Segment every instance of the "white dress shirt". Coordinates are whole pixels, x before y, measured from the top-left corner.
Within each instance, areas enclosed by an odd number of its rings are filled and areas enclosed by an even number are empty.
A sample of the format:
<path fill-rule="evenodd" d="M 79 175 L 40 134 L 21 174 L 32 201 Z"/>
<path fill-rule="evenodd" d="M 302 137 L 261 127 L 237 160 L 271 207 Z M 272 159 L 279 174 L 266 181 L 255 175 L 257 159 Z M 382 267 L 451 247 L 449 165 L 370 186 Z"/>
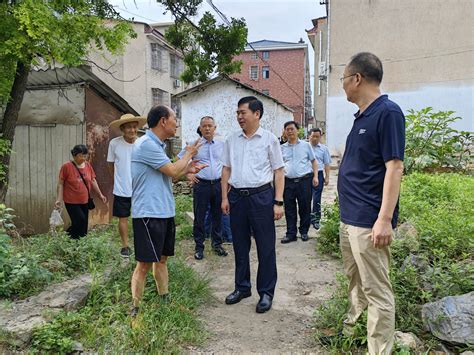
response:
<path fill-rule="evenodd" d="M 231 168 L 231 173 L 229 181 L 230 185 L 236 188 L 253 188 L 261 186 L 273 181 L 274 170 L 284 167 L 282 155 L 279 142 L 274 134 L 260 127 L 251 137 L 247 137 L 243 131 L 234 132 L 226 139 L 222 161 L 223 165 Z"/>

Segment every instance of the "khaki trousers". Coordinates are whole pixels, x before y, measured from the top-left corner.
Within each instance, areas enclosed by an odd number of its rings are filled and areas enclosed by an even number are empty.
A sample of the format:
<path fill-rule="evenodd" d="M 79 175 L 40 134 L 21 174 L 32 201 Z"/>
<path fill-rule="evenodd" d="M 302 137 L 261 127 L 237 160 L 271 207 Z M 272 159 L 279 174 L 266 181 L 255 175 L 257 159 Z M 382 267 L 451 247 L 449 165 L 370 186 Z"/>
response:
<path fill-rule="evenodd" d="M 390 252 L 388 247 L 379 249 L 374 247 L 371 238 L 371 229 L 352 226 L 340 222 L 340 245 L 345 273 L 349 280 L 349 308 L 344 325 L 344 334 L 348 336 L 352 335 L 354 326 L 364 310 L 368 308 L 367 332 L 368 350 L 370 354 L 390 354 L 393 346 L 395 325 L 395 301 L 389 277 Z"/>

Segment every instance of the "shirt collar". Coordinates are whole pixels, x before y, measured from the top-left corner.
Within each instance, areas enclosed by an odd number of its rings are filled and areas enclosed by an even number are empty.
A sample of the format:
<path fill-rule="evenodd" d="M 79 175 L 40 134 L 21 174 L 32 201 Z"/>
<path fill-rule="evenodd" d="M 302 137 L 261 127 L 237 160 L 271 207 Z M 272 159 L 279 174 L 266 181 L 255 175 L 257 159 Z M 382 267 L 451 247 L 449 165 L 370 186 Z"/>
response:
<path fill-rule="evenodd" d="M 298 138 L 295 144 L 290 144 L 292 143 L 286 142 L 285 144 L 289 146 L 296 146 L 297 145 L 302 141 Z"/>
<path fill-rule="evenodd" d="M 370 115 L 381 103 L 387 99 L 388 99 L 388 95 L 380 95 L 379 97 L 370 104 L 364 112 L 360 113 L 360 110 L 354 114 L 354 115 L 356 119 L 360 118 L 364 116 Z"/>
<path fill-rule="evenodd" d="M 247 136 L 243 130 L 240 132 L 239 136 L 243 136 L 247 138 L 252 138 L 254 136 L 258 136 L 262 137 L 263 133 L 263 128 L 260 126 L 254 134 L 250 137 Z"/>
<path fill-rule="evenodd" d="M 145 134 L 149 137 L 159 145 L 164 148 L 166 145 L 163 141 L 159 140 L 161 139 L 149 129 L 147 129 Z"/>

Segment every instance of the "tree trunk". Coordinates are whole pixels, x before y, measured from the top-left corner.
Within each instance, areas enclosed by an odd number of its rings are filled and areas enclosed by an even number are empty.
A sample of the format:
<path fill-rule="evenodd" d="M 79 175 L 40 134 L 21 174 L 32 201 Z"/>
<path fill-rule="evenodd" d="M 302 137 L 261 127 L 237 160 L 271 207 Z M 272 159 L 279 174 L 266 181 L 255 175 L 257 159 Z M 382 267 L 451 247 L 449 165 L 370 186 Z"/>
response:
<path fill-rule="evenodd" d="M 15 78 L 13 83 L 9 102 L 7 103 L 3 118 L 1 131 L 3 139 L 9 141 L 12 147 L 15 132 L 15 128 L 17 123 L 19 111 L 20 110 L 27 84 L 27 81 L 30 69 L 30 63 L 17 62 Z M 0 180 L 0 202 L 4 203 L 8 188 L 9 174 L 10 153 L 8 153 L 1 157 L 0 158 L 0 164 L 3 164 L 5 171 L 5 176 L 2 182 Z"/>

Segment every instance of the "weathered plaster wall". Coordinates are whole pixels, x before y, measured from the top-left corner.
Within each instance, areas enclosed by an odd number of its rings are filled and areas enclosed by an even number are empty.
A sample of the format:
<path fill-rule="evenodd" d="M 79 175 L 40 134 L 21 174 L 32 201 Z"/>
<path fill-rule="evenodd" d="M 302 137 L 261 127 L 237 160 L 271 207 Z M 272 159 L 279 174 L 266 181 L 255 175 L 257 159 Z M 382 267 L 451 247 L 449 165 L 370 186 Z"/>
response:
<path fill-rule="evenodd" d="M 216 138 L 223 140 L 230 133 L 240 129 L 236 117 L 237 103 L 240 98 L 251 95 L 256 96 L 264 103 L 264 113 L 261 122 L 262 127 L 273 132 L 277 137 L 280 136 L 284 122 L 294 119 L 292 112 L 263 95 L 256 94 L 252 91 L 247 89 L 238 87 L 234 82 L 224 80 L 206 88 L 202 91 L 192 93 L 186 96 L 181 98 L 182 114 L 182 145 L 198 138 L 196 130 L 199 125 L 201 116 L 209 115 L 215 118 L 217 125 Z"/>

